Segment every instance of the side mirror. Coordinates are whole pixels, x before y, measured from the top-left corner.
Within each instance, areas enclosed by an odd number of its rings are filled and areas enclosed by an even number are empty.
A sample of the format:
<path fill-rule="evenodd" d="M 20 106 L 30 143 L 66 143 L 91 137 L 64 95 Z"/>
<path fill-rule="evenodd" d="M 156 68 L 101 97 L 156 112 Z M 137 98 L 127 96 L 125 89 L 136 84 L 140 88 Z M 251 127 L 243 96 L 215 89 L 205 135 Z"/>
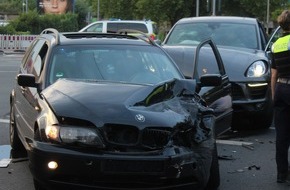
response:
<path fill-rule="evenodd" d="M 17 81 L 18 85 L 25 87 L 37 87 L 37 83 L 35 81 L 35 76 L 31 74 L 18 74 L 17 77 Z"/>
<path fill-rule="evenodd" d="M 219 74 L 207 74 L 205 75 L 204 75 L 200 77 L 200 81 L 202 86 L 220 86 L 222 83 L 222 76 Z"/>

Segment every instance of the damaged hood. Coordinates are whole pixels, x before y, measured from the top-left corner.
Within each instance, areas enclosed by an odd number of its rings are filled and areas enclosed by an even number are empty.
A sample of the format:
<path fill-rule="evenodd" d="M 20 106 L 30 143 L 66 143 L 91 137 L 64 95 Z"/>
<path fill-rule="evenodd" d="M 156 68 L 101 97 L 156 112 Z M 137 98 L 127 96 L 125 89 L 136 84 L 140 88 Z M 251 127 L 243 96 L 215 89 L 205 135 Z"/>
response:
<path fill-rule="evenodd" d="M 194 127 L 195 132 L 201 130 L 202 132 L 198 133 L 197 141 L 202 141 L 206 139 L 212 126 L 208 126 L 209 129 L 205 130 L 195 128 L 201 121 L 198 114 L 202 113 L 205 114 L 212 113 L 212 110 L 204 106 L 203 102 L 195 92 L 195 85 L 194 80 L 179 80 L 175 79 L 155 85 L 145 85 L 105 82 L 92 82 L 61 79 L 42 92 L 44 97 L 54 112 L 59 117 L 65 117 L 82 119 L 94 123 L 96 126 L 101 127 L 108 123 L 113 124 L 117 124 L 137 126 L 141 130 L 149 126 L 173 128 L 179 131 L 183 131 Z"/>

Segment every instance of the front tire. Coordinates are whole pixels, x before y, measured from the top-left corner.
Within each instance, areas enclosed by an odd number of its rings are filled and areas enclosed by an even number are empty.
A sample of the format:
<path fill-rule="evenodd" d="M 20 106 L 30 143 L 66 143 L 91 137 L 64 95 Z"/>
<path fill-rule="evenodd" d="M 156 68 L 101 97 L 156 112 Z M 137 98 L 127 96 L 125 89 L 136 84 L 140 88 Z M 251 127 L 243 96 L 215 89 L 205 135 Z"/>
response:
<path fill-rule="evenodd" d="M 34 179 L 33 181 L 34 183 L 34 189 L 37 190 L 48 190 L 42 186 L 41 185 L 38 181 Z"/>
<path fill-rule="evenodd" d="M 11 105 L 10 108 L 10 123 L 9 127 L 10 137 L 10 144 L 13 150 L 17 151 L 24 150 L 24 148 L 18 135 L 17 127 L 15 122 L 14 111 L 13 105 Z"/>
<path fill-rule="evenodd" d="M 213 152 L 212 162 L 210 170 L 210 176 L 206 187 L 205 190 L 217 190 L 220 184 L 220 173 L 218 160 L 218 156 L 216 144 L 215 145 Z"/>

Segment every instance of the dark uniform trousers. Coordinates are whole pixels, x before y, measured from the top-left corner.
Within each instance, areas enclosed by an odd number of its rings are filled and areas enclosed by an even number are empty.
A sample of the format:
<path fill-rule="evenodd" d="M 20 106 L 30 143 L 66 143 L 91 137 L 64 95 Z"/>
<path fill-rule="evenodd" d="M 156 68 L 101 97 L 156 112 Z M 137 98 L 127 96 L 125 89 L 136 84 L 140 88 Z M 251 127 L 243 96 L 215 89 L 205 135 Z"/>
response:
<path fill-rule="evenodd" d="M 275 113 L 275 120 L 274 122 L 276 130 L 276 155 L 277 171 L 280 173 L 288 174 L 288 151 L 290 143 L 290 84 L 285 84 L 277 82 L 276 85 L 274 101 L 275 110 L 274 115 Z"/>

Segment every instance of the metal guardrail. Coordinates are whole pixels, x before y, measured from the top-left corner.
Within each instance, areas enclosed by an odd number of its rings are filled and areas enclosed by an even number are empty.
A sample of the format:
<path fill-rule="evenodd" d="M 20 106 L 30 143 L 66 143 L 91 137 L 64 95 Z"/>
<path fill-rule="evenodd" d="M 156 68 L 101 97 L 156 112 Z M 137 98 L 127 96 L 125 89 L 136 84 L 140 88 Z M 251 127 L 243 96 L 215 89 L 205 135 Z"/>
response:
<path fill-rule="evenodd" d="M 37 36 L 38 35 L 1 35 L 0 33 L 0 50 L 7 51 L 23 50 L 27 50 L 26 49 L 30 44 Z"/>

